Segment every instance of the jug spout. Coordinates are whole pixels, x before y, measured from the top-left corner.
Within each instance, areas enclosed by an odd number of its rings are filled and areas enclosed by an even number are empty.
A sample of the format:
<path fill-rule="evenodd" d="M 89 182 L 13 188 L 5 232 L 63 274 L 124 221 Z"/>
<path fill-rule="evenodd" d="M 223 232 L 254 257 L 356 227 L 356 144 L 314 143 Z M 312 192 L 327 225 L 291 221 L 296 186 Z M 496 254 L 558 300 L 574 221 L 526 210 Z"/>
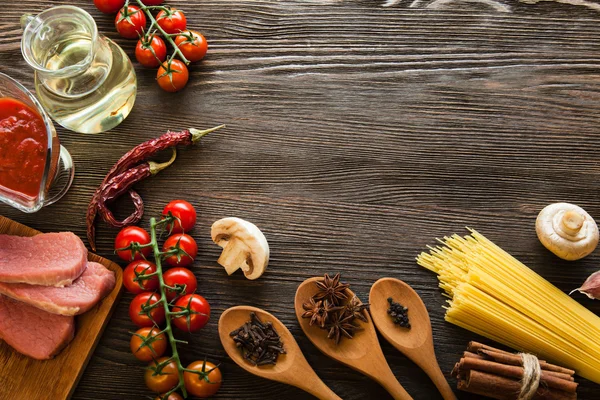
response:
<path fill-rule="evenodd" d="M 96 24 L 92 17 L 83 9 L 72 6 L 57 6 L 46 10 L 37 15 L 27 14 L 23 15 L 20 20 L 23 30 L 21 42 L 21 49 L 24 59 L 36 72 L 36 79 L 43 83 L 49 90 L 59 96 L 75 97 L 89 94 L 98 88 L 104 81 L 108 73 L 112 60 L 106 44 L 99 36 Z"/>
<path fill-rule="evenodd" d="M 31 21 L 35 19 L 35 18 L 32 14 L 28 13 L 21 15 L 20 22 L 21 28 L 24 29 L 31 23 Z"/>
<path fill-rule="evenodd" d="M 97 27 L 92 17 L 87 12 L 80 8 L 72 6 L 57 6 L 46 10 L 37 15 L 25 14 L 19 19 L 23 30 L 21 42 L 21 51 L 26 62 L 39 73 L 43 74 L 49 77 L 69 77 L 81 74 L 92 62 L 99 44 Z"/>

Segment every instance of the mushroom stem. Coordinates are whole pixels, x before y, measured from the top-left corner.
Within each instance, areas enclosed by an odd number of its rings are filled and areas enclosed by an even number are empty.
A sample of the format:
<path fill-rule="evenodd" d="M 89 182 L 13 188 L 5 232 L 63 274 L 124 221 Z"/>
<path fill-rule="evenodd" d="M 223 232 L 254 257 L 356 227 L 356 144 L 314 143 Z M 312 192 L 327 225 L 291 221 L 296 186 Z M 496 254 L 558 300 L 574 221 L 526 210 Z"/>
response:
<path fill-rule="evenodd" d="M 581 229 L 584 223 L 585 217 L 579 213 L 575 211 L 569 210 L 564 213 L 561 221 L 562 229 L 571 236 L 575 236 Z"/>
<path fill-rule="evenodd" d="M 246 265 L 247 254 L 238 248 L 238 241 L 234 239 L 227 243 L 221 255 L 218 260 L 219 264 L 225 267 L 226 271 L 229 275 L 233 274 L 237 269 L 242 268 Z"/>

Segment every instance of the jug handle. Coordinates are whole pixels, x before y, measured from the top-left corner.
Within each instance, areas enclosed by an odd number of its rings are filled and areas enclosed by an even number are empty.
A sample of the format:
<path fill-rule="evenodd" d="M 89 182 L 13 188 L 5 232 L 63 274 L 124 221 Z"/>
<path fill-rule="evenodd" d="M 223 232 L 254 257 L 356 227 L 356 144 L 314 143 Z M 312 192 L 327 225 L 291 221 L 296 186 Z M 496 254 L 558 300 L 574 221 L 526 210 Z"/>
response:
<path fill-rule="evenodd" d="M 23 14 L 20 19 L 20 24 L 22 29 L 25 29 L 28 24 L 35 19 L 35 16 L 29 13 L 25 13 L 27 14 Z"/>
<path fill-rule="evenodd" d="M 60 145 L 60 150 L 58 168 L 54 178 L 54 182 L 63 186 L 52 190 L 59 190 L 55 193 L 49 198 L 44 200 L 43 207 L 52 204 L 60 199 L 65 194 L 72 184 L 75 172 L 72 159 L 70 154 L 66 148 Z"/>

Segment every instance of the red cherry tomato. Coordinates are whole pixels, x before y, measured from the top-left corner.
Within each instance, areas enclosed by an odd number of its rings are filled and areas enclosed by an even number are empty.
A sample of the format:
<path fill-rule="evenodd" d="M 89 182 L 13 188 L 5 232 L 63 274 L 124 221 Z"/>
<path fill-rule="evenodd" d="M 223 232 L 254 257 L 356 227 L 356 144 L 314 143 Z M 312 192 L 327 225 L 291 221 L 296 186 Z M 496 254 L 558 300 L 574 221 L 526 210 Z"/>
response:
<path fill-rule="evenodd" d="M 172 321 L 179 329 L 190 332 L 194 332 L 205 326 L 209 320 L 210 314 L 210 306 L 206 299 L 197 294 L 189 294 L 178 299 L 173 307 L 174 312 L 182 311 L 187 308 L 191 311 L 189 315 L 176 316 Z"/>
<path fill-rule="evenodd" d="M 162 356 L 166 351 L 168 340 L 164 333 L 160 333 L 159 329 L 155 328 L 145 327 L 140 329 L 131 337 L 130 344 L 130 348 L 132 353 L 138 360 L 147 362 Z M 147 341 L 148 338 L 153 338 L 154 340 Z"/>
<path fill-rule="evenodd" d="M 160 87 L 167 92 L 176 92 L 182 89 L 187 83 L 189 76 L 188 68 L 186 66 L 182 61 L 175 59 L 170 62 L 170 64 L 164 63 L 159 68 L 157 72 L 157 80 Z"/>
<path fill-rule="evenodd" d="M 197 215 L 195 208 L 188 202 L 183 200 L 174 200 L 167 204 L 163 210 L 162 215 L 166 217 L 169 212 L 175 217 L 179 219 L 173 225 L 171 229 L 171 224 L 167 225 L 167 230 L 173 233 L 182 233 L 190 231 L 196 225 Z"/>
<path fill-rule="evenodd" d="M 157 14 L 156 19 L 158 24 L 165 32 L 169 34 L 173 34 L 181 32 L 186 29 L 187 22 L 184 13 L 180 10 L 171 7 L 168 11 L 162 10 Z"/>
<path fill-rule="evenodd" d="M 183 54 L 189 61 L 194 62 L 201 60 L 207 52 L 208 46 L 206 39 L 201 33 L 191 30 L 187 30 L 175 38 L 175 42 Z"/>
<path fill-rule="evenodd" d="M 138 260 L 130 263 L 125 269 L 123 273 L 123 283 L 127 290 L 132 293 L 137 294 L 147 291 L 156 291 L 159 286 L 159 281 L 157 275 L 144 279 L 141 275 L 145 274 L 146 275 L 156 272 L 156 265 L 151 262 L 143 260 Z"/>
<path fill-rule="evenodd" d="M 165 292 L 168 302 L 172 301 L 174 298 L 185 295 L 194 293 L 197 288 L 197 280 L 194 274 L 189 269 L 177 267 L 168 270 L 163 275 L 164 282 L 167 286 L 174 287 L 185 287 L 185 291 L 181 293 L 168 289 Z"/>
<path fill-rule="evenodd" d="M 136 39 L 142 35 L 146 25 L 146 17 L 144 12 L 139 7 L 130 5 L 126 8 L 124 7 L 120 10 L 115 19 L 115 25 L 116 29 L 121 36 L 128 39 Z"/>
<path fill-rule="evenodd" d="M 94 0 L 94 4 L 98 10 L 104 13 L 109 14 L 113 14 L 118 12 L 125 4 L 125 0 Z"/>
<path fill-rule="evenodd" d="M 158 67 L 166 59 L 167 53 L 167 49 L 163 39 L 153 34 L 152 37 L 147 40 L 143 38 L 139 40 L 136 46 L 135 53 L 136 59 L 142 66 L 150 68 Z"/>
<path fill-rule="evenodd" d="M 150 292 L 144 292 L 137 295 L 130 304 L 129 309 L 129 316 L 133 323 L 140 327 L 150 327 L 164 323 L 165 319 L 165 311 L 163 305 L 155 307 L 150 310 L 151 319 L 146 313 L 141 312 L 146 308 L 160 301 L 160 298 L 158 294 Z"/>
<path fill-rule="evenodd" d="M 195 361 L 187 366 L 187 370 L 192 370 L 200 373 L 196 373 L 187 371 L 184 372 L 184 382 L 187 392 L 193 396 L 201 398 L 207 398 L 213 396 L 218 391 L 221 386 L 222 380 L 222 374 L 217 365 L 207 361 Z"/>
<path fill-rule="evenodd" d="M 117 254 L 121 259 L 126 261 L 141 260 L 149 256 L 152 250 L 151 247 L 145 247 L 135 252 L 135 255 L 132 259 L 132 254 L 131 250 L 125 250 L 117 251 L 117 249 L 126 248 L 133 242 L 135 242 L 141 245 L 149 244 L 151 240 L 150 236 L 147 231 L 139 227 L 133 226 L 128 226 L 121 230 L 116 237 L 115 242 L 115 250 Z"/>
<path fill-rule="evenodd" d="M 179 380 L 177 365 L 175 361 L 171 361 L 161 369 L 160 374 L 155 374 L 155 371 L 150 368 L 147 368 L 145 374 L 145 381 L 148 388 L 153 391 L 159 393 L 167 392 L 176 386 Z M 162 357 L 149 364 L 149 367 L 156 367 L 157 364 L 167 361 L 169 357 Z"/>
<path fill-rule="evenodd" d="M 184 267 L 192 264 L 197 254 L 198 248 L 196 242 L 192 237 L 186 234 L 175 234 L 166 239 L 163 245 L 163 252 L 173 249 L 177 246 L 186 253 L 181 252 L 178 258 L 178 254 L 171 255 L 165 258 L 166 264 L 173 267 Z"/>

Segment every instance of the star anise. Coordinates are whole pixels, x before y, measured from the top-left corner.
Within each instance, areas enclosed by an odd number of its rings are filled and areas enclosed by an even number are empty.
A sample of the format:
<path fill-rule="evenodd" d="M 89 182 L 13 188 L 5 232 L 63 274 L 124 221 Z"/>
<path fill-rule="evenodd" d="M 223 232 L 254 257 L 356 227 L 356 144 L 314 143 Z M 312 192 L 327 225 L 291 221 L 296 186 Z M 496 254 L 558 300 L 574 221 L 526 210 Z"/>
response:
<path fill-rule="evenodd" d="M 306 311 L 302 315 L 303 318 L 310 318 L 309 326 L 313 326 L 316 322 L 320 327 L 324 325 L 325 321 L 323 317 L 323 312 L 322 301 L 317 301 L 316 302 L 314 298 L 310 298 L 309 303 L 304 303 L 302 308 Z"/>
<path fill-rule="evenodd" d="M 344 291 L 350 286 L 340 282 L 340 274 L 338 273 L 332 278 L 327 274 L 324 275 L 324 279 L 316 282 L 319 292 L 313 296 L 317 300 L 327 300 L 334 305 L 338 305 L 340 301 L 347 300 L 347 296 Z"/>
<path fill-rule="evenodd" d="M 369 322 L 368 321 L 364 314 L 364 310 L 370 308 L 368 303 L 365 304 L 361 302 L 355 294 L 350 301 L 344 306 L 344 316 L 351 316 L 355 318 L 359 319 L 365 322 Z"/>
<path fill-rule="evenodd" d="M 352 339 L 355 332 L 363 329 L 351 323 L 353 316 L 341 317 L 339 312 L 332 314 L 330 319 L 330 323 L 327 327 L 329 330 L 328 339 L 334 339 L 337 345 L 338 344 L 342 336 Z"/>
<path fill-rule="evenodd" d="M 340 311 L 344 309 L 344 306 L 336 306 L 330 303 L 329 302 L 328 300 L 324 300 L 322 310 L 321 328 L 325 328 L 326 324 L 330 321 L 331 316 L 334 314 L 339 314 Z"/>

